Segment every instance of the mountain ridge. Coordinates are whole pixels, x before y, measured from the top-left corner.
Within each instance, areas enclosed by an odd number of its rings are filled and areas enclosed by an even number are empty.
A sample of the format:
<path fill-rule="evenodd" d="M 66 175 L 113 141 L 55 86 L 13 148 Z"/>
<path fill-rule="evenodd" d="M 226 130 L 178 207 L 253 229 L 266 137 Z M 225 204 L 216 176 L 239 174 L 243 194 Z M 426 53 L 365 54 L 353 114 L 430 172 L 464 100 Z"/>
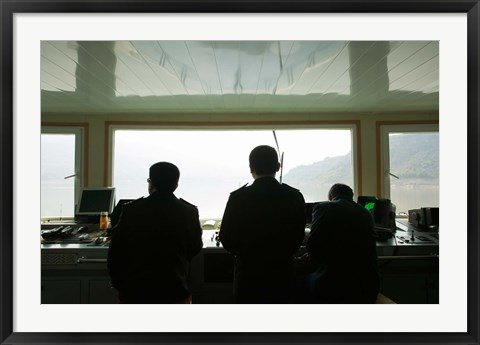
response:
<path fill-rule="evenodd" d="M 390 135 L 390 149 L 391 155 L 390 172 L 400 178 L 391 180 L 392 185 L 431 184 L 438 183 L 439 173 L 439 133 L 406 133 L 402 135 Z M 300 165 L 289 170 L 282 178 L 285 183 L 302 190 L 306 199 L 318 199 L 318 195 L 324 196 L 325 200 L 329 189 L 334 183 L 344 183 L 352 187 L 353 183 L 351 151 L 343 156 L 328 157 L 320 161 L 307 165 Z"/>

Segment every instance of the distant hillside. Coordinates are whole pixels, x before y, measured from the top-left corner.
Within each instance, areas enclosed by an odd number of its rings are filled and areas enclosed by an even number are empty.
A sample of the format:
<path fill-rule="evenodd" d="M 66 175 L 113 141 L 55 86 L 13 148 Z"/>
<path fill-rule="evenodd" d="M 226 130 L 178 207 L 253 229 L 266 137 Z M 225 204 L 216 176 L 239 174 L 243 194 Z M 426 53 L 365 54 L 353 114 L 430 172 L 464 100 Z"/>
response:
<path fill-rule="evenodd" d="M 353 181 L 351 167 L 351 153 L 343 156 L 329 157 L 321 161 L 306 166 L 304 165 L 293 168 L 283 176 L 283 182 L 303 191 L 305 199 L 319 201 L 326 200 L 328 191 L 332 184 L 340 182 L 352 185 Z"/>
<path fill-rule="evenodd" d="M 396 179 L 392 178 L 391 182 L 396 185 L 418 183 L 422 184 L 437 183 L 439 174 L 439 145 L 438 134 L 409 134 L 405 135 L 392 136 L 390 142 L 390 149 L 392 153 L 391 167 L 390 171 L 401 179 Z M 284 174 L 283 181 L 284 182 L 309 193 L 304 192 L 304 198 L 317 201 L 325 200 L 329 189 L 335 183 L 344 183 L 349 185 L 353 185 L 353 179 L 351 171 L 351 152 L 343 156 L 329 157 L 321 161 L 308 165 L 297 166 Z M 419 146 L 423 149 L 419 152 L 418 150 Z"/>
<path fill-rule="evenodd" d="M 439 175 L 439 134 L 431 133 L 433 134 L 413 134 L 395 135 L 390 138 L 390 149 L 393 153 L 390 164 L 390 172 L 400 177 L 400 180 L 405 179 L 438 179 Z M 422 150 L 418 151 L 419 146 Z"/>

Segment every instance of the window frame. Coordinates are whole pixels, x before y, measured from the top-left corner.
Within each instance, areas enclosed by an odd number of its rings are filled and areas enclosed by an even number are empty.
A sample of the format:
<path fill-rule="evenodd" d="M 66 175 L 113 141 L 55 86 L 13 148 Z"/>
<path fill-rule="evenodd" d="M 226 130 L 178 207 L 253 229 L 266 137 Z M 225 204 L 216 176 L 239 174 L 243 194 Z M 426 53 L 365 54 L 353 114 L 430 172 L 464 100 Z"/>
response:
<path fill-rule="evenodd" d="M 79 197 L 81 187 L 83 187 L 86 181 L 85 176 L 85 166 L 84 162 L 86 158 L 86 152 L 85 141 L 86 135 L 88 131 L 85 126 L 75 125 L 76 126 L 68 125 L 64 125 L 42 124 L 41 129 L 41 135 L 46 134 L 60 134 L 75 135 L 75 150 L 74 171 L 75 175 L 74 192 L 74 210 Z"/>
<path fill-rule="evenodd" d="M 107 166 L 104 177 L 104 185 L 108 186 L 113 185 L 114 177 L 114 173 L 113 169 L 114 163 L 115 131 L 120 130 L 190 130 L 194 131 L 211 130 L 222 130 L 226 131 L 231 130 L 286 130 L 290 129 L 294 130 L 303 129 L 347 129 L 351 131 L 351 151 L 353 170 L 353 188 L 355 195 L 360 195 L 362 190 L 361 146 L 360 135 L 360 121 L 354 120 L 350 121 L 322 121 L 300 122 L 269 122 L 265 121 L 261 122 L 239 122 L 235 123 L 217 122 L 208 123 L 190 122 L 141 122 L 119 121 L 106 122 L 105 127 L 105 166 Z"/>
<path fill-rule="evenodd" d="M 439 133 L 439 122 L 427 122 L 415 123 L 411 122 L 409 123 L 382 123 L 377 125 L 379 129 L 378 133 L 379 137 L 380 145 L 379 149 L 380 153 L 380 163 L 377 172 L 377 182 L 380 188 L 377 188 L 377 192 L 381 197 L 389 199 L 391 194 L 390 183 L 390 161 L 389 138 L 389 134 L 394 133 L 430 133 L 434 132 Z"/>

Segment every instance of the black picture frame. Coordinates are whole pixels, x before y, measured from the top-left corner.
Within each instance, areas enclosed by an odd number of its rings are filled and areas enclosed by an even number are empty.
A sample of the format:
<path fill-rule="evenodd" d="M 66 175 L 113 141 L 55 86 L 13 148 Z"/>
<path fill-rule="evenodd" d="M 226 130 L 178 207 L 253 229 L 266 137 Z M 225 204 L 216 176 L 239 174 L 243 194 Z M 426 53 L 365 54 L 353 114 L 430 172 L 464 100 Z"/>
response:
<path fill-rule="evenodd" d="M 479 164 L 480 160 L 479 139 L 480 132 L 479 121 L 479 59 L 480 5 L 478 0 L 425 0 L 397 1 L 375 0 L 362 1 L 346 0 L 229 0 L 186 0 L 115 1 L 105 0 L 80 0 L 76 1 L 58 0 L 0 0 L 1 20 L 0 60 L 1 66 L 0 74 L 1 86 L 0 165 L 0 340 L 1 344 L 108 344 L 155 344 L 242 343 L 263 344 L 272 343 L 295 344 L 310 343 L 367 344 L 377 343 L 416 344 L 479 344 L 479 233 Z M 220 13 L 234 12 L 283 13 L 466 13 L 468 17 L 468 167 L 468 191 L 467 200 L 462 200 L 468 208 L 468 311 L 467 332 L 463 333 L 17 333 L 13 332 L 13 178 L 13 34 L 13 16 L 17 13 L 87 13 L 91 12 L 110 13 L 141 13 L 148 12 L 173 13 L 177 12 Z"/>

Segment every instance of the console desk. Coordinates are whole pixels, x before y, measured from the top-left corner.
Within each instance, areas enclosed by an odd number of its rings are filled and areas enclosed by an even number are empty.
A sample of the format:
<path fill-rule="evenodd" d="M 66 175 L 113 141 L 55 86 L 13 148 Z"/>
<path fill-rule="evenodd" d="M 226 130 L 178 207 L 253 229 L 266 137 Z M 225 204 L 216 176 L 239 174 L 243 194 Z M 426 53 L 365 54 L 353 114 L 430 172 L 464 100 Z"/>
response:
<path fill-rule="evenodd" d="M 69 243 L 65 241 L 58 243 L 44 241 L 41 246 L 41 298 L 42 304 L 57 303 L 73 304 L 84 303 L 117 303 L 117 291 L 110 286 L 106 265 L 109 241 L 97 243 Z M 397 221 L 397 233 L 386 241 L 377 241 L 377 250 L 381 281 L 381 293 L 397 303 L 438 303 L 439 299 L 439 247 L 438 232 L 423 232 L 410 226 L 405 222 Z M 190 279 L 189 277 L 193 303 L 233 303 L 232 289 L 233 275 L 233 257 L 215 239 L 215 230 L 203 230 L 203 249 L 192 261 Z M 306 250 L 303 246 L 299 252 L 299 256 Z M 93 237 L 97 234 L 93 232 L 89 234 Z M 412 230 L 415 230 L 412 242 Z M 339 243 L 338 250 L 342 249 Z"/>

